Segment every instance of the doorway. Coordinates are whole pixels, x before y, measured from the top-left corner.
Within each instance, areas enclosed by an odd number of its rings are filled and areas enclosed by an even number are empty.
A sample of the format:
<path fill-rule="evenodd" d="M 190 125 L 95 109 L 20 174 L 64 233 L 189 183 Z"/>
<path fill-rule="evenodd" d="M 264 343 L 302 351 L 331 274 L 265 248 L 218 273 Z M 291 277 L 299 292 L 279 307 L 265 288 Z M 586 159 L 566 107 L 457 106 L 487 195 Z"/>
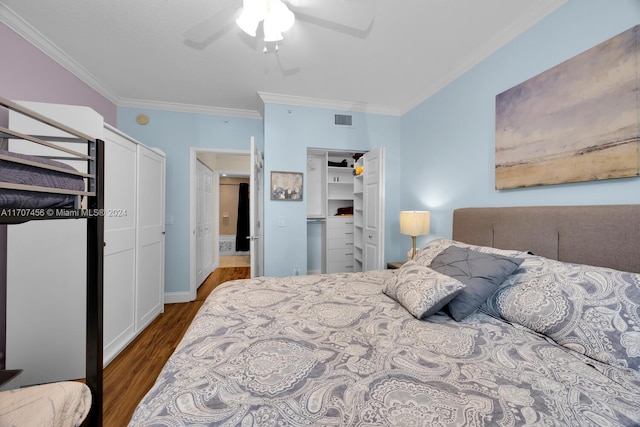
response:
<path fill-rule="evenodd" d="M 219 267 L 250 267 L 249 216 L 249 197 L 251 191 L 249 174 L 238 174 L 220 171 L 218 177 L 219 221 L 218 225 L 219 245 Z"/>
<path fill-rule="evenodd" d="M 221 266 L 220 253 L 220 232 L 218 224 L 221 222 L 219 184 L 220 177 L 224 174 L 236 177 L 248 177 L 251 169 L 251 152 L 247 150 L 215 149 L 209 148 L 191 147 L 190 152 L 190 284 L 190 300 L 195 300 L 198 288 L 208 274 Z M 198 197 L 211 197 L 203 196 L 203 192 L 198 190 L 199 185 L 198 164 L 203 163 L 212 172 L 211 192 L 213 199 L 210 210 L 211 226 L 209 230 L 210 234 L 203 237 L 205 228 L 199 230 L 198 219 L 199 207 L 208 205 L 198 201 Z M 206 258 L 211 260 L 208 272 L 199 272 L 197 268 L 206 263 Z M 250 258 L 250 252 L 243 254 Z M 203 238 L 209 240 L 203 243 Z"/>

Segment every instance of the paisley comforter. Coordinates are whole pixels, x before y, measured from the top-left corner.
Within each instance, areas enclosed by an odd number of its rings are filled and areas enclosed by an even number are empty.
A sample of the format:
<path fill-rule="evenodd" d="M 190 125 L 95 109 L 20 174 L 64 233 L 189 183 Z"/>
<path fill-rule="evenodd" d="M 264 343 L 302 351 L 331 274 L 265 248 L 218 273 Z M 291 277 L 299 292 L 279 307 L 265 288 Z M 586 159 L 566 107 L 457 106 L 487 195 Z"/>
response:
<path fill-rule="evenodd" d="M 154 385 L 135 411 L 129 426 L 563 426 L 640 426 L 640 374 L 632 369 L 605 364 L 559 345 L 541 333 L 478 311 L 459 322 L 441 312 L 420 321 L 382 292 L 385 281 L 397 271 L 384 271 L 241 280 L 224 283 L 210 295 Z"/>

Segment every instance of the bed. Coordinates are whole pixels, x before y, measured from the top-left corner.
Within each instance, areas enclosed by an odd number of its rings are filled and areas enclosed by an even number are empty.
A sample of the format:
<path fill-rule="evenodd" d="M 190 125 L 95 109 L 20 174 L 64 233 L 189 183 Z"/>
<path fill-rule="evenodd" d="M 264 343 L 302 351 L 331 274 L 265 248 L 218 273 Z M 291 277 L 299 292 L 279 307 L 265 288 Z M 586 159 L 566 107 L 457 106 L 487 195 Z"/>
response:
<path fill-rule="evenodd" d="M 11 209 L 52 208 L 80 208 L 79 202 L 80 196 L 85 190 L 83 175 L 71 167 L 63 163 L 43 158 L 0 150 L 0 181 L 6 186 L 0 193 L 0 206 Z M 37 191 L 25 189 L 36 187 Z M 77 194 L 67 194 L 66 192 Z"/>
<path fill-rule="evenodd" d="M 102 317 L 104 222 L 102 212 L 104 208 L 103 178 L 104 174 L 104 147 L 103 142 L 4 98 L 0 98 L 0 105 L 7 111 L 20 114 L 47 126 L 47 134 L 56 136 L 28 135 L 0 126 L 0 219 L 0 224 L 15 224 L 37 220 L 58 220 L 83 219 L 87 225 L 87 258 L 86 375 L 85 382 L 66 381 L 38 385 L 0 392 L 0 425 L 32 426 L 102 426 L 102 374 L 103 370 Z M 0 371 L 0 379 L 3 383 L 11 380 L 20 370 Z M 66 163 L 85 163 L 87 172 L 82 172 Z M 35 154 L 19 153 L 26 148 Z M 6 308 L 0 307 L 3 321 Z M 19 150 L 8 150 L 15 145 Z"/>
<path fill-rule="evenodd" d="M 640 426 L 640 205 L 615 206 L 480 208 L 457 209 L 453 217 L 453 239 L 434 239 L 421 248 L 415 259 L 394 270 L 229 281 L 211 292 L 154 385 L 135 410 L 129 426 L 467 426 Z"/>

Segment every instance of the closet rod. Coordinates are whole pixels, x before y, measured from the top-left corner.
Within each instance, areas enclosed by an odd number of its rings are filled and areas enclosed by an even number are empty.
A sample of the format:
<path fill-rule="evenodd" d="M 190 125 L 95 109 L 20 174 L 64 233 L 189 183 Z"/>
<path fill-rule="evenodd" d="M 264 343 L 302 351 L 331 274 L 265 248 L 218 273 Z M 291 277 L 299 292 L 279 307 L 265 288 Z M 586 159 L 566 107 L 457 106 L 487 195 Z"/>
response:
<path fill-rule="evenodd" d="M 307 222 L 310 223 L 318 222 L 318 223 L 322 222 L 326 222 L 326 219 L 324 218 L 307 218 Z"/>

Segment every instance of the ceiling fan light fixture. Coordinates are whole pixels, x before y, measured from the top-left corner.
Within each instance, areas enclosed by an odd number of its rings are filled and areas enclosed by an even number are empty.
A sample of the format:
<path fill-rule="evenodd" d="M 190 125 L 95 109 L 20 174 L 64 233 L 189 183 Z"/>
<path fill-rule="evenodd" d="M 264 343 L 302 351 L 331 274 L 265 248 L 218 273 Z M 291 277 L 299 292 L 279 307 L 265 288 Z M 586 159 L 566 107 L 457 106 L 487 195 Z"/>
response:
<path fill-rule="evenodd" d="M 267 13 L 267 5 L 265 0 L 243 0 L 243 8 L 241 14 L 236 21 L 237 24 L 244 32 L 252 37 L 256 37 L 256 31 L 259 24 L 265 17 Z"/>
<path fill-rule="evenodd" d="M 263 24 L 264 42 L 275 42 L 283 39 L 282 33 L 288 30 L 292 27 L 295 20 L 295 16 L 281 0 L 243 0 L 243 8 L 241 14 L 236 21 L 237 25 L 248 35 L 255 38 L 258 25 L 262 20 Z"/>
<path fill-rule="evenodd" d="M 251 16 L 251 12 L 246 12 L 246 9 L 243 9 L 242 13 L 236 20 L 236 24 L 247 34 L 252 37 L 255 37 L 257 28 L 260 21 Z"/>
<path fill-rule="evenodd" d="M 256 32 L 259 22 L 251 19 L 251 18 L 243 18 L 242 14 L 236 21 L 237 25 L 247 34 L 252 37 L 256 37 Z"/>
<path fill-rule="evenodd" d="M 277 23 L 268 17 L 263 21 L 264 42 L 275 42 L 283 40 L 283 36 L 277 27 Z"/>
<path fill-rule="evenodd" d="M 271 0 L 265 19 L 273 20 L 279 32 L 285 32 L 289 30 L 293 25 L 295 21 L 295 16 L 281 0 Z"/>

